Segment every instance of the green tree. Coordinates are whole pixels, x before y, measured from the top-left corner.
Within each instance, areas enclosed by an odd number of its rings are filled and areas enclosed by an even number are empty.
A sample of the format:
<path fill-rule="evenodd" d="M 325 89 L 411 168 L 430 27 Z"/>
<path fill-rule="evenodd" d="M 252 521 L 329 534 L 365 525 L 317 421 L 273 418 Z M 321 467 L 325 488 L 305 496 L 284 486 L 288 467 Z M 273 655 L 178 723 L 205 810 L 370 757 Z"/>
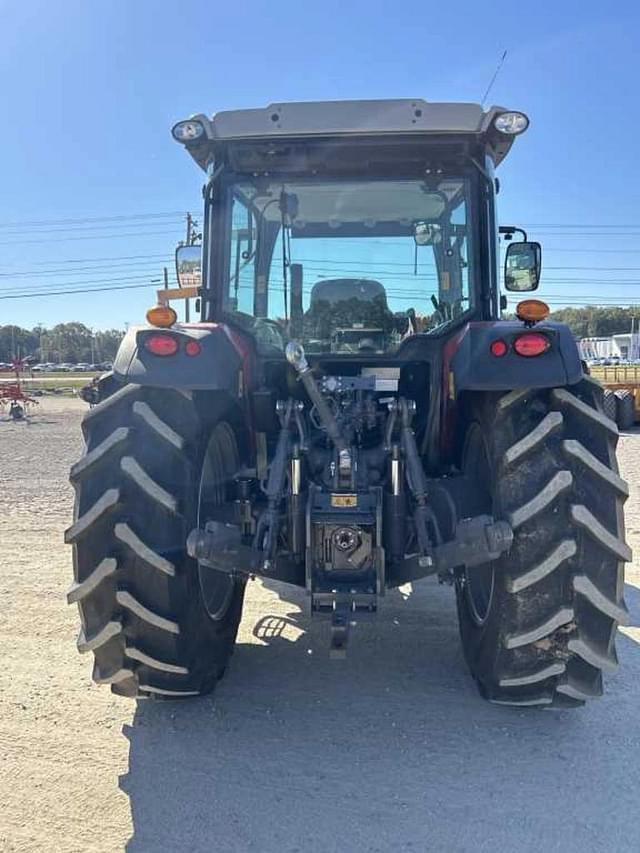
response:
<path fill-rule="evenodd" d="M 576 337 L 606 337 L 630 331 L 633 317 L 637 326 L 640 315 L 640 306 L 625 307 L 613 306 L 602 307 L 596 306 L 587 306 L 580 308 L 565 308 L 551 313 L 550 318 L 558 322 L 566 323 Z"/>
<path fill-rule="evenodd" d="M 38 346 L 38 336 L 33 332 L 14 325 L 0 326 L 0 361 L 9 362 L 14 358 L 24 358 L 28 356 L 33 355 Z"/>
<path fill-rule="evenodd" d="M 94 345 L 95 357 L 93 360 L 99 362 L 106 361 L 113 362 L 124 333 L 120 330 L 114 329 L 96 332 Z"/>

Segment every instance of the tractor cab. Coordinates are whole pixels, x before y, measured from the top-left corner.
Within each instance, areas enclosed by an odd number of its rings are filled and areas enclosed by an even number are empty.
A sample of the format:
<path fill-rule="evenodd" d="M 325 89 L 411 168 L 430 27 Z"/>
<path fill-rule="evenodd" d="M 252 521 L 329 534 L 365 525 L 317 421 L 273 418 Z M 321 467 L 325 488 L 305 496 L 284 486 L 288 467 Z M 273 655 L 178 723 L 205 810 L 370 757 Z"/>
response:
<path fill-rule="evenodd" d="M 475 104 L 433 104 L 420 100 L 271 105 L 265 109 L 219 113 L 212 119 L 199 115 L 174 126 L 173 134 L 207 173 L 201 293 L 203 320 L 228 322 L 250 332 L 263 352 L 269 354 L 293 340 L 301 342 L 309 354 L 369 352 L 378 356 L 397 355 L 413 334 L 437 337 L 472 319 L 496 319 L 499 315 L 493 170 L 528 123 L 524 115 L 495 107 L 486 112 Z M 178 279 L 184 284 L 193 284 L 193 266 L 186 266 Z"/>

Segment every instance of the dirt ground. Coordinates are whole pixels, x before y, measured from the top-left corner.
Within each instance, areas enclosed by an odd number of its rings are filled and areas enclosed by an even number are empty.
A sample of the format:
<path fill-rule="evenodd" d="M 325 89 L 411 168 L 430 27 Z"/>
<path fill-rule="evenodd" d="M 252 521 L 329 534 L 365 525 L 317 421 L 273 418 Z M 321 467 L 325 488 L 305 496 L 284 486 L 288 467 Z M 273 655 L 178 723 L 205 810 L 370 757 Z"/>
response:
<path fill-rule="evenodd" d="M 633 488 L 627 507 L 628 538 L 638 558 L 629 570 L 626 596 L 634 627 L 625 628 L 618 643 L 622 669 L 608 681 L 604 699 L 574 713 L 527 712 L 484 704 L 467 674 L 459 649 L 452 591 L 427 580 L 388 597 L 375 623 L 357 627 L 346 661 L 328 661 L 326 626 L 306 618 L 301 595 L 286 601 L 257 582 L 250 584 L 237 648 L 226 678 L 214 696 L 181 703 L 131 702 L 91 683 L 89 657 L 76 654 L 77 614 L 63 598 L 71 580 L 71 556 L 61 537 L 73 510 L 67 468 L 81 454 L 80 418 L 85 405 L 76 400 L 47 399 L 31 425 L 0 422 L 0 792 L 0 851 L 97 851 L 262 851 L 269 853 L 352 851 L 506 851 L 564 851 L 639 851 L 640 797 L 640 433 L 624 435 L 620 443 L 621 468 Z"/>

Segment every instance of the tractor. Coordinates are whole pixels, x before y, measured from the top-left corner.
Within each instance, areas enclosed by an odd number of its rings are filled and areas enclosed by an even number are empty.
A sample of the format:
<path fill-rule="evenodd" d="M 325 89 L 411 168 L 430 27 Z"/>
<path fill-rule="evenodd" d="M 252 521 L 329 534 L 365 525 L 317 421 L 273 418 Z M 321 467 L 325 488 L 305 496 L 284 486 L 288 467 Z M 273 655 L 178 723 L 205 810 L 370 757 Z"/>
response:
<path fill-rule="evenodd" d="M 373 617 L 386 591 L 433 575 L 455 591 L 463 655 L 482 696 L 494 704 L 573 708 L 602 693 L 602 675 L 616 668 L 615 635 L 628 616 L 623 599 L 623 568 L 632 556 L 624 538 L 622 505 L 629 492 L 616 465 L 617 426 L 602 412 L 602 388 L 584 372 L 576 344 L 567 326 L 549 321 L 549 308 L 538 299 L 522 298 L 513 319 L 501 319 L 508 305 L 498 278 L 504 249 L 504 290 L 527 294 L 540 285 L 541 249 L 520 227 L 496 224 L 497 168 L 530 121 L 523 112 L 468 103 L 435 103 L 412 99 L 274 104 L 266 108 L 199 114 L 176 124 L 171 133 L 204 172 L 202 236 L 176 249 L 177 287 L 160 291 L 144 325 L 129 328 L 110 372 L 98 381 L 97 403 L 83 418 L 86 452 L 70 471 L 77 502 L 65 540 L 73 546 L 74 581 L 67 598 L 80 609 L 79 649 L 94 654 L 93 678 L 122 696 L 170 699 L 207 694 L 224 674 L 236 639 L 247 579 L 256 577 L 304 588 L 310 615 L 327 620 L 327 654 L 340 658 L 357 639 L 356 623 Z M 172 301 L 195 299 L 196 322 L 179 322 Z"/>

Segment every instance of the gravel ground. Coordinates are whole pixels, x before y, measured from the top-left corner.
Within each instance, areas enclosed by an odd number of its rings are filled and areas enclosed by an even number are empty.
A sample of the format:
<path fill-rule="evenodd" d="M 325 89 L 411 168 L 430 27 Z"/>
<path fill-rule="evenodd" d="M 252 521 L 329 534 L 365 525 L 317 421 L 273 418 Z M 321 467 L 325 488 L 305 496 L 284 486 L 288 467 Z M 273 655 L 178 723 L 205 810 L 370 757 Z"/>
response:
<path fill-rule="evenodd" d="M 61 539 L 72 513 L 72 493 L 67 484 L 68 467 L 81 453 L 79 422 L 84 405 L 75 400 L 48 399 L 31 425 L 0 422 L 0 632 L 3 663 L 0 673 L 0 850 L 5 851 L 221 851 L 391 851 L 581 851 L 637 851 L 640 808 L 640 572 L 638 562 L 629 568 L 626 595 L 634 627 L 625 628 L 618 644 L 622 665 L 602 700 L 574 713 L 525 712 L 488 705 L 479 698 L 465 669 L 459 647 L 452 591 L 427 580 L 388 597 L 376 622 L 356 628 L 346 661 L 328 661 L 326 626 L 307 620 L 299 594 L 285 600 L 258 582 L 250 584 L 237 648 L 227 676 L 215 696 L 182 703 L 130 702 L 90 683 L 90 658 L 76 653 L 77 615 L 63 600 L 71 579 L 71 556 Z M 623 435 L 620 446 L 621 469 L 633 488 L 627 509 L 628 540 L 640 557 L 640 433 Z"/>

